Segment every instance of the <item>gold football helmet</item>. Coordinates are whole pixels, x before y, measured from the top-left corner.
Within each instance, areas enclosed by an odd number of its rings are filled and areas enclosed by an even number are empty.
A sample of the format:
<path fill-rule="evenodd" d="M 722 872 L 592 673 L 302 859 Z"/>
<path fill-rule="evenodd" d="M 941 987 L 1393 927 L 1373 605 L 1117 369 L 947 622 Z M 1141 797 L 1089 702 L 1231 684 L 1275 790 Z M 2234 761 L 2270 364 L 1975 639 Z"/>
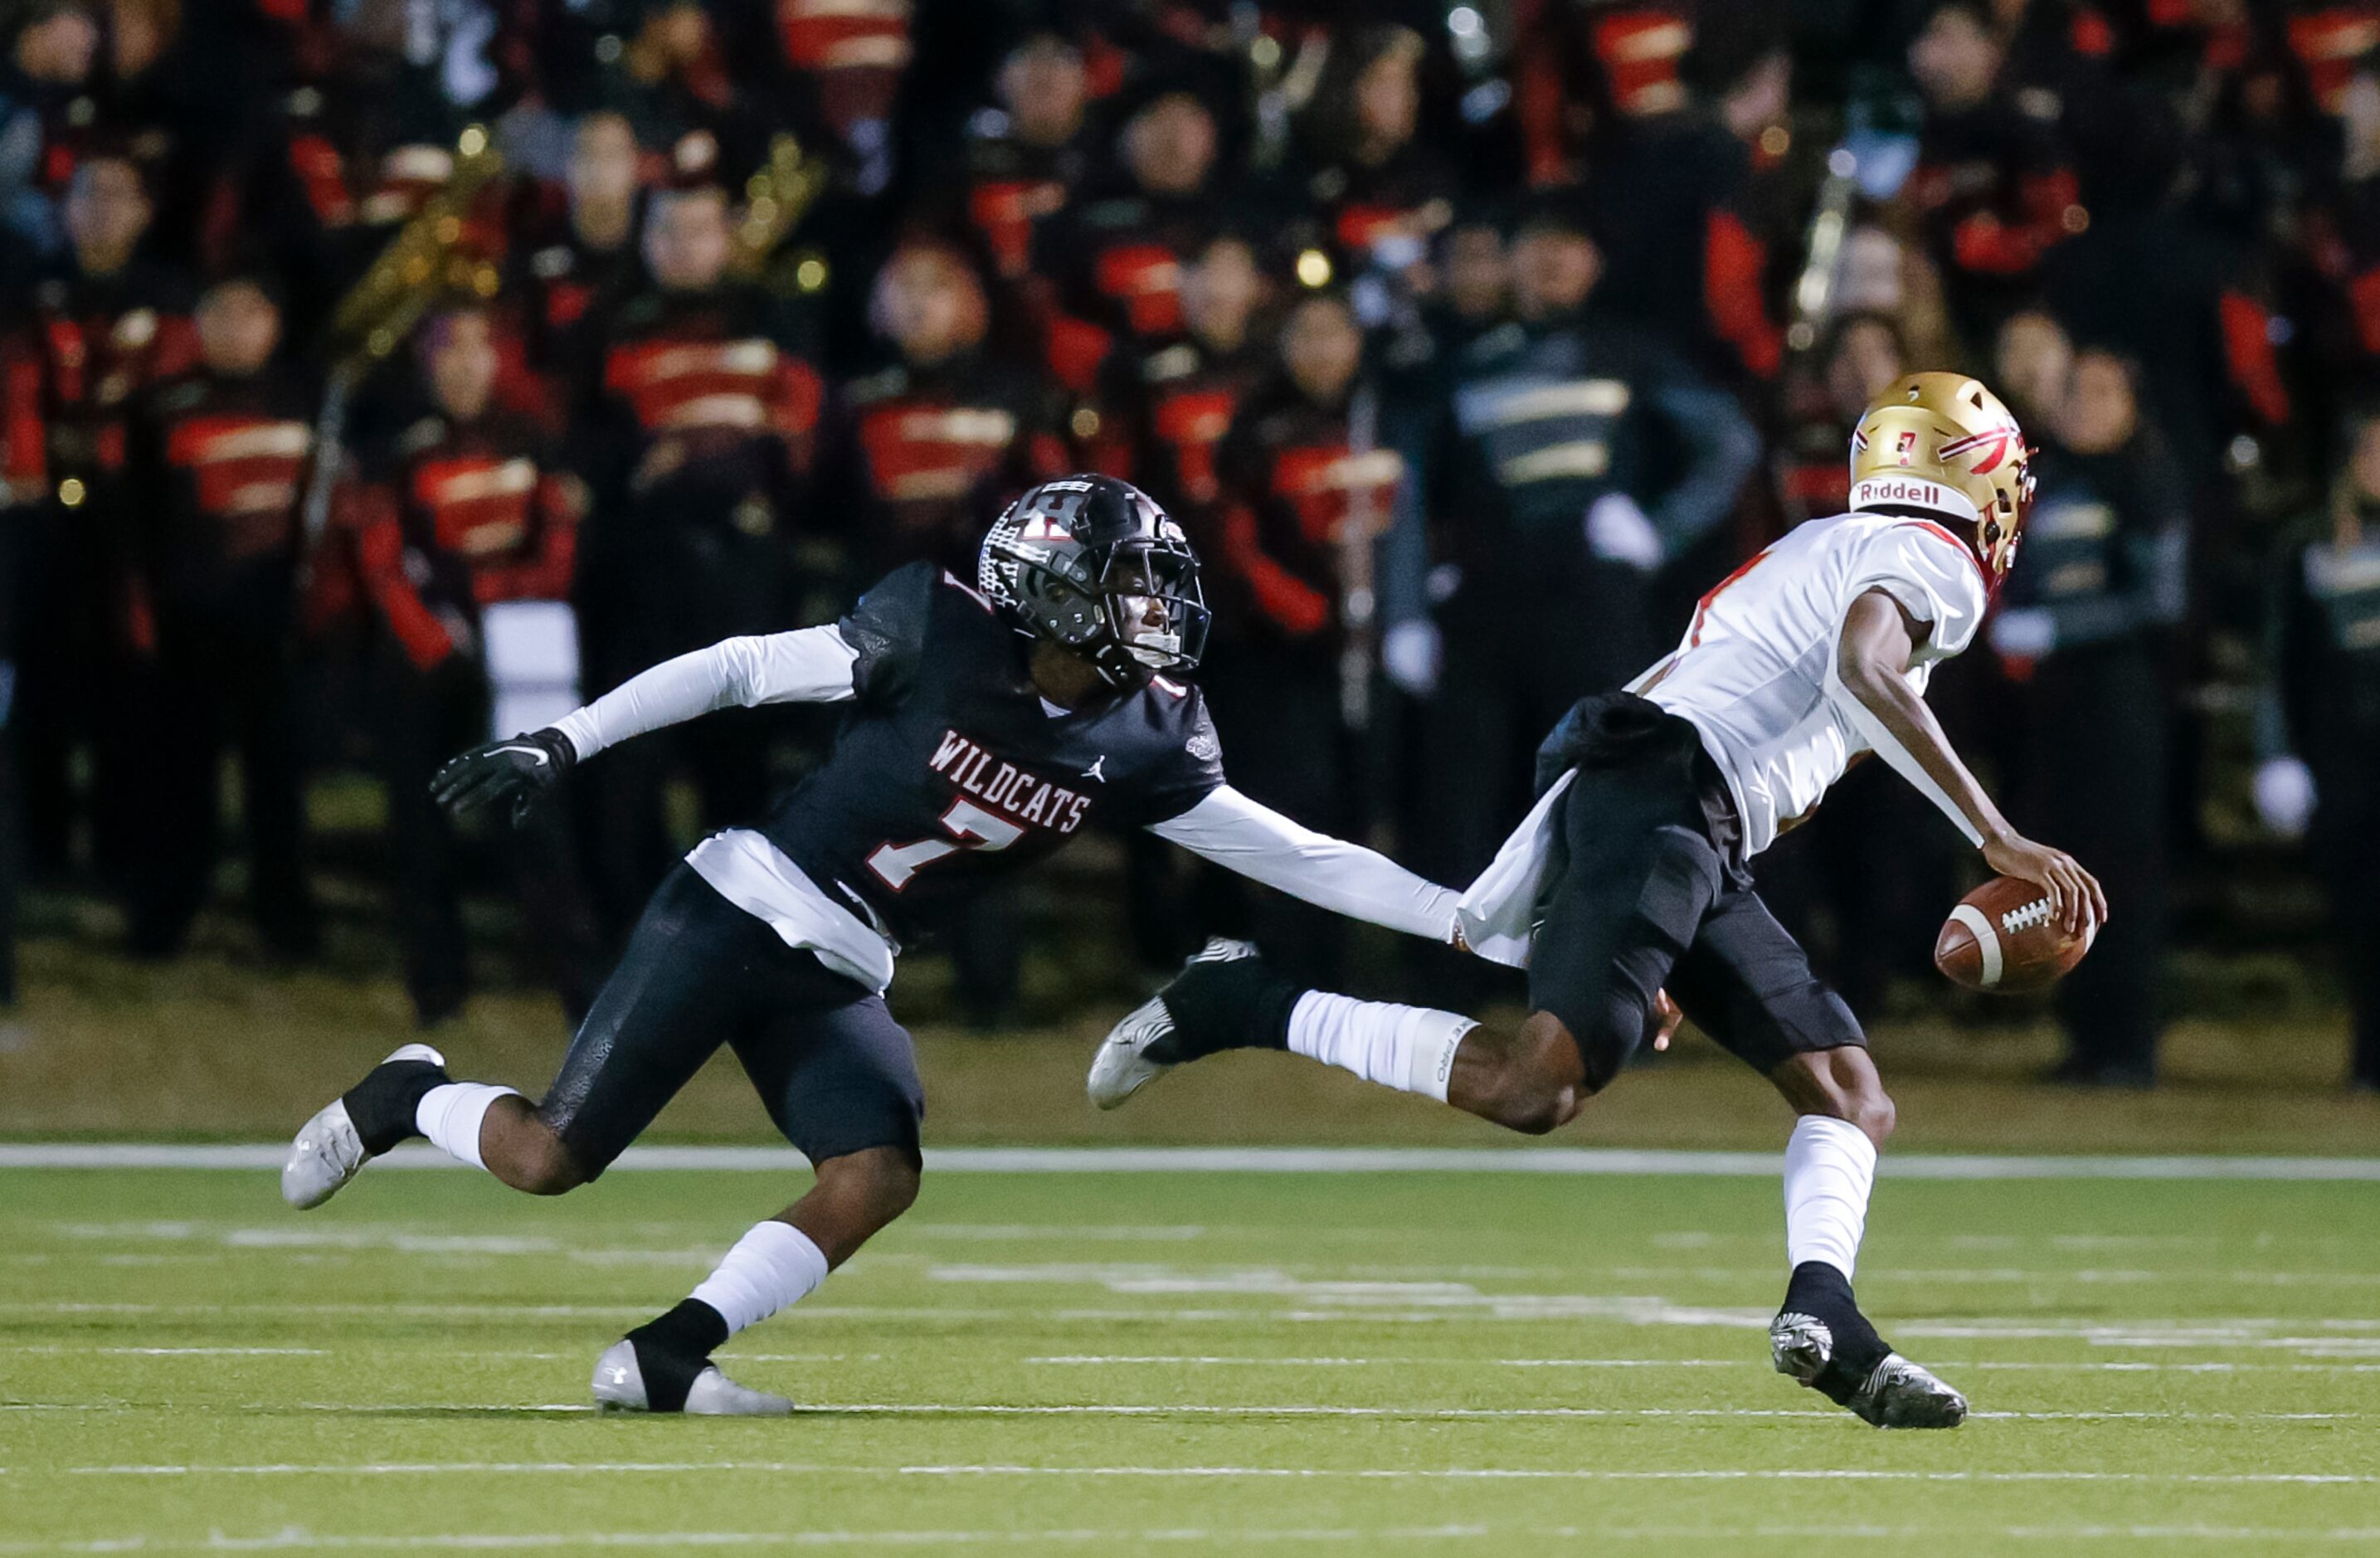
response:
<path fill-rule="evenodd" d="M 1981 381 L 1955 372 L 1927 371 L 1898 380 L 1869 406 L 1852 432 L 1850 456 L 1851 510 L 1921 513 L 1950 522 L 1965 534 L 1995 588 L 2012 564 L 2034 492 L 2030 448 L 2012 413 Z"/>

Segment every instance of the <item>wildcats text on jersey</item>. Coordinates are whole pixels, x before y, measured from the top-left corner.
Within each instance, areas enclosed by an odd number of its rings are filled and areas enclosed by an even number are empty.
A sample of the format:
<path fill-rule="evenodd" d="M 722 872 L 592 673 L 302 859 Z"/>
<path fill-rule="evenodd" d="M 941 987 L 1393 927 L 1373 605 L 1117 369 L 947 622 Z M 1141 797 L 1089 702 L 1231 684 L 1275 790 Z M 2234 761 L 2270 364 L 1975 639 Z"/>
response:
<path fill-rule="evenodd" d="M 945 731 L 929 765 L 986 805 L 1019 822 L 1071 834 L 1082 824 L 1091 803 L 1088 797 L 1050 783 L 997 757 L 980 746 L 953 731 Z"/>

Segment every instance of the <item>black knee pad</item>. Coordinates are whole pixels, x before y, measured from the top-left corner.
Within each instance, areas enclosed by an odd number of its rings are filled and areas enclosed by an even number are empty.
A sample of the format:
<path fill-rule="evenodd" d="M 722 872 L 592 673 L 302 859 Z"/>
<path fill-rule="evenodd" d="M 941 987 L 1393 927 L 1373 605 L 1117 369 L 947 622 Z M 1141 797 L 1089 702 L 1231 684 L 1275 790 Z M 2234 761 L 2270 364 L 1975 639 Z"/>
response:
<path fill-rule="evenodd" d="M 1615 980 L 1609 986 L 1589 1031 L 1575 1035 L 1585 1068 L 1584 1089 L 1590 1093 L 1600 1091 L 1615 1080 L 1644 1040 L 1648 1016 L 1642 1003 Z"/>
<path fill-rule="evenodd" d="M 1651 839 L 1652 863 L 1639 896 L 1636 913 L 1669 943 L 1673 952 L 1681 952 L 1693 943 L 1703 915 L 1718 897 L 1724 871 L 1718 852 L 1708 838 L 1696 830 L 1682 825 L 1667 825 L 1655 830 Z"/>

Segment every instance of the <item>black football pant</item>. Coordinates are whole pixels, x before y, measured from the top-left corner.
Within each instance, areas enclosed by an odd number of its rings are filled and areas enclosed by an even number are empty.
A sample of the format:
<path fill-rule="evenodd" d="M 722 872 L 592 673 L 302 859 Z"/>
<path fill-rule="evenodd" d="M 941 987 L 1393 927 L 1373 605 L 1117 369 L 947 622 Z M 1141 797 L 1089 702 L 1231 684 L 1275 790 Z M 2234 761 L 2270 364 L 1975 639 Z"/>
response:
<path fill-rule="evenodd" d="M 2031 679 L 2015 689 L 2022 724 L 2013 819 L 2026 836 L 2070 853 L 2100 881 L 2109 903 L 2110 919 L 2082 963 L 2057 988 L 2056 1004 L 2075 1070 L 2107 1080 L 2145 1081 L 2154 1076 L 2161 1026 L 2157 988 L 2164 956 L 2167 882 L 2165 778 L 2166 702 L 2153 647 L 2145 641 L 2126 641 L 2060 651 L 2040 663 Z"/>
<path fill-rule="evenodd" d="M 690 867 L 680 863 L 653 895 L 616 969 L 602 988 L 537 1111 L 590 1180 L 614 1161 L 723 1043 L 733 1049 L 780 1132 L 814 1162 L 880 1146 L 917 1151 L 924 1101 L 909 1036 L 892 1017 L 881 995 L 823 966 L 812 953 L 787 945 L 768 924 L 728 903 Z"/>
<path fill-rule="evenodd" d="M 459 654 L 426 674 L 391 648 L 375 676 L 393 860 L 395 920 L 416 1018 L 427 1027 L 458 1011 L 468 992 L 467 943 L 461 914 L 461 843 L 453 822 L 430 798 L 431 779 L 445 760 L 489 738 L 487 682 L 478 663 Z M 574 1028 L 584 1017 L 606 972 L 605 948 L 581 869 L 566 808 L 551 802 L 534 810 L 526 825 L 516 829 L 507 814 L 490 814 L 482 824 L 518 897 L 533 943 Z"/>
<path fill-rule="evenodd" d="M 1740 832 L 1725 785 L 1691 724 L 1631 694 L 1587 699 L 1556 729 L 1546 749 L 1576 775 L 1557 807 L 1560 855 L 1543 873 L 1529 972 L 1529 1006 L 1559 1017 L 1580 1047 L 1587 1087 L 1598 1090 L 1612 1082 L 1643 1041 L 1656 992 L 1665 987 L 1697 1028 L 1766 1077 L 1796 1055 L 1865 1044 L 1864 1033 L 1843 1001 L 1815 976 L 1801 946 L 1770 915 L 1736 857 Z"/>
<path fill-rule="evenodd" d="M 142 847 L 125 884 L 131 947 L 141 955 L 164 956 L 178 951 L 210 891 L 220 851 L 219 778 L 226 747 L 237 754 L 240 768 L 250 910 L 268 946 L 284 956 L 310 956 L 320 936 L 316 910 L 305 871 L 304 767 L 293 670 L 287 639 L 269 630 L 206 619 L 161 625 L 158 658 L 141 680 L 141 759 L 132 790 Z"/>

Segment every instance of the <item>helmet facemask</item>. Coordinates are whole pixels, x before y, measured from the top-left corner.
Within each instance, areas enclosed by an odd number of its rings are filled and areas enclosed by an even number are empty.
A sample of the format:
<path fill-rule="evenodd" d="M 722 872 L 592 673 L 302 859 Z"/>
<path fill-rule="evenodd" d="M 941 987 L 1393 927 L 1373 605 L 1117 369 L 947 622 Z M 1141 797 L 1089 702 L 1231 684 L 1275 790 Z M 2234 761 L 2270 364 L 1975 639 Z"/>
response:
<path fill-rule="evenodd" d="M 1198 560 L 1176 524 L 1137 490 L 1109 478 L 1075 478 L 1046 484 L 1026 494 L 995 523 L 984 544 L 978 583 L 1032 636 L 1050 639 L 1086 656 L 1107 684 L 1125 691 L 1145 686 L 1152 676 L 1194 671 L 1204 653 L 1210 618 L 1200 584 Z M 1124 505 L 1125 529 L 1111 507 L 1095 524 L 1083 512 L 1095 491 L 1104 499 Z"/>
<path fill-rule="evenodd" d="M 1099 578 L 1099 591 L 1111 635 L 1131 659 L 1153 675 L 1194 670 L 1202 656 L 1209 621 L 1199 579 L 1197 561 L 1184 542 L 1160 541 L 1127 543 L 1110 550 Z"/>
<path fill-rule="evenodd" d="M 1995 592 L 2012 569 L 2035 492 L 2035 479 L 2030 466 L 2034 449 L 2025 446 L 2018 456 L 2015 480 L 1996 491 L 1993 503 L 1980 515 L 1976 532 L 1976 548 Z"/>

